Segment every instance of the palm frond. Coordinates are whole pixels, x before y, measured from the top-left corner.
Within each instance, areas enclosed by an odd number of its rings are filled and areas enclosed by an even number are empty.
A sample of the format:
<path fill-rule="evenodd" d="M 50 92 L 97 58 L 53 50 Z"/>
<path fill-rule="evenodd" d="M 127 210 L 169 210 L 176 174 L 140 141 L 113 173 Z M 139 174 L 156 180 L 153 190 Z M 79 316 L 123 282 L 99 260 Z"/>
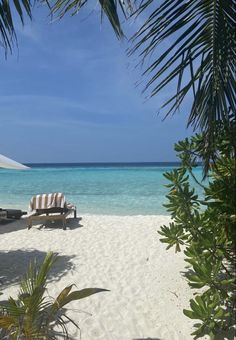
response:
<path fill-rule="evenodd" d="M 4 49 L 7 54 L 8 50 L 12 51 L 12 46 L 17 41 L 14 23 L 13 16 L 14 11 L 18 16 L 24 25 L 24 18 L 26 14 L 31 20 L 32 16 L 32 6 L 33 0 L 11 0 L 13 1 L 5 0 L 0 0 L 0 44 Z"/>
<path fill-rule="evenodd" d="M 133 0 L 97 0 L 101 8 L 101 19 L 105 13 L 116 35 L 120 40 L 124 35 L 121 26 L 119 15 L 119 9 L 125 18 L 133 11 Z M 69 13 L 73 15 L 77 14 L 81 9 L 82 7 L 88 3 L 88 0 L 42 0 L 41 2 L 46 4 L 51 8 L 51 13 L 56 15 L 61 19 L 65 14 Z"/>
<path fill-rule="evenodd" d="M 71 292 L 73 285 L 71 285 L 62 290 L 62 291 L 55 300 L 49 298 L 45 295 L 48 276 L 49 272 L 57 257 L 51 252 L 49 252 L 40 266 L 35 261 L 31 262 L 27 273 L 21 281 L 18 299 L 9 298 L 7 303 L 0 304 L 0 329 L 4 329 L 11 339 L 52 339 L 57 339 L 56 335 L 57 333 L 55 329 L 59 327 L 61 331 L 60 335 L 64 336 L 65 339 L 69 339 L 67 328 L 67 321 L 71 322 L 78 327 L 66 314 L 65 306 L 70 302 L 84 298 L 97 293 L 107 291 L 106 289 L 94 288 L 88 288 Z"/>
<path fill-rule="evenodd" d="M 235 0 L 165 0 L 157 7 L 153 0 L 143 0 L 135 14 L 137 16 L 150 12 L 145 22 L 132 38 L 133 45 L 129 51 L 130 55 L 137 53 L 141 59 L 142 65 L 146 65 L 143 75 L 148 77 L 144 91 L 150 91 L 150 97 L 154 96 L 175 81 L 176 89 L 171 98 L 162 107 L 167 106 L 167 115 L 176 112 L 188 94 L 192 91 L 193 103 L 187 124 L 206 132 L 207 143 L 212 147 L 215 131 L 215 122 L 229 122 L 231 113 L 235 114 L 235 25 Z"/>
<path fill-rule="evenodd" d="M 34 3 L 37 3 L 48 6 L 52 15 L 56 15 L 61 19 L 65 14 L 69 13 L 73 15 L 77 14 L 83 6 L 87 4 L 89 0 L 11 0 L 13 1 L 5 0 L 0 0 L 0 43 L 6 54 L 8 51 L 12 52 L 12 48 L 17 41 L 17 38 L 14 24 L 15 20 L 13 13 L 16 13 L 23 25 L 26 17 L 32 18 L 32 8 Z M 105 13 L 117 37 L 120 39 L 124 36 L 121 26 L 120 18 L 122 15 L 126 18 L 130 15 L 133 10 L 133 0 L 98 0 L 101 10 L 101 18 Z"/>
<path fill-rule="evenodd" d="M 83 289 L 79 291 L 74 291 L 70 293 L 71 289 L 73 285 L 70 286 L 66 287 L 60 294 L 55 301 L 55 306 L 59 306 L 56 308 L 61 308 L 63 307 L 72 301 L 73 301 L 85 298 L 91 295 L 101 292 L 110 291 L 106 289 L 96 288 L 89 288 Z"/>

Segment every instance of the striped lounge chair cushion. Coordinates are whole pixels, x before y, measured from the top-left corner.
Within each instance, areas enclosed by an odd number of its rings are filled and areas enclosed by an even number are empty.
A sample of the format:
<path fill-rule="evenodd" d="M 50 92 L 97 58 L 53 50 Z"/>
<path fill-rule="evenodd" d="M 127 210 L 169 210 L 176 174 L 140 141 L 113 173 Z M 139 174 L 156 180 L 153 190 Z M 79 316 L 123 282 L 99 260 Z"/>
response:
<path fill-rule="evenodd" d="M 51 193 L 47 194 L 42 194 L 34 196 L 31 199 L 29 207 L 29 211 L 42 210 L 44 209 L 61 208 L 63 209 L 65 206 L 65 198 L 64 194 L 60 193 Z"/>

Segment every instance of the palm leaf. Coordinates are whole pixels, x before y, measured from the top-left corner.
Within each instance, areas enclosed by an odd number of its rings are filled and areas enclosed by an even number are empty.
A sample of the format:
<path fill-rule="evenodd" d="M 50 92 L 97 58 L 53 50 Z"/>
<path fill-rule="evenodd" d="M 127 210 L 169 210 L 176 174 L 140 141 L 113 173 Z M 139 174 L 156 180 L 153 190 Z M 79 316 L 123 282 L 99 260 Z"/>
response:
<path fill-rule="evenodd" d="M 79 291 L 75 291 L 70 293 L 72 286 L 69 286 L 64 289 L 57 298 L 55 302 L 55 304 L 59 307 L 57 308 L 61 308 L 70 302 L 73 301 L 85 298 L 91 295 L 101 292 L 110 291 L 106 289 L 96 288 L 86 288 Z"/>
<path fill-rule="evenodd" d="M 12 51 L 13 44 L 17 41 L 16 36 L 13 18 L 13 11 L 17 14 L 23 25 L 24 23 L 24 16 L 27 15 L 31 20 L 32 16 L 32 12 L 31 14 L 33 0 L 15 0 L 11 1 L 7 0 L 1 0 L 0 3 L 0 46 L 2 46 L 6 53 L 8 50 Z"/>
<path fill-rule="evenodd" d="M 87 4 L 88 0 L 17 0 L 0 0 L 0 47 L 1 45 L 7 54 L 7 51 L 12 52 L 12 47 L 17 41 L 13 17 L 13 11 L 17 14 L 22 24 L 24 25 L 25 17 L 32 19 L 32 8 L 34 3 L 45 4 L 49 7 L 52 15 L 56 14 L 61 19 L 65 14 L 70 13 L 73 15 L 77 14 L 83 6 Z M 118 12 L 120 10 L 125 18 L 130 14 L 133 9 L 133 0 L 98 0 L 101 10 L 101 18 L 105 14 L 110 22 L 116 35 L 120 40 L 124 35 L 122 30 Z"/>
<path fill-rule="evenodd" d="M 133 0 L 97 0 L 101 8 L 101 19 L 105 13 L 116 35 L 120 40 L 124 35 L 122 30 L 120 21 L 119 16 L 119 8 L 125 18 L 132 12 L 133 8 Z M 88 0 L 42 0 L 42 4 L 43 3 L 47 4 L 50 8 L 52 14 L 56 14 L 61 19 L 65 14 L 70 13 L 73 15 L 77 14 L 81 9 L 82 7 L 88 3 Z"/>
<path fill-rule="evenodd" d="M 15 323 L 15 319 L 11 316 L 7 316 L 7 315 L 5 316 L 0 316 L 0 328 L 6 329 L 8 330 L 12 327 L 13 327 Z"/>
<path fill-rule="evenodd" d="M 55 263 L 57 256 L 51 252 L 49 252 L 46 256 L 42 264 L 41 265 L 37 264 L 37 261 L 30 262 L 29 268 L 26 274 L 20 284 L 20 294 L 27 294 L 32 295 L 35 289 L 38 288 L 43 288 L 45 287 L 49 272 L 54 263 Z"/>
<path fill-rule="evenodd" d="M 46 286 L 49 271 L 56 260 L 57 256 L 50 252 L 39 267 L 36 261 L 31 262 L 27 273 L 24 277 L 20 285 L 20 290 L 17 301 L 10 296 L 7 303 L 0 304 L 0 328 L 5 329 L 11 339 L 35 339 L 39 340 L 50 339 L 57 339 L 56 334 L 59 326 L 65 339 L 68 339 L 67 324 L 68 321 L 72 322 L 76 327 L 78 327 L 66 314 L 65 306 L 72 301 L 78 300 L 100 292 L 107 291 L 106 289 L 94 288 L 89 288 L 71 292 L 73 285 L 71 285 L 62 290 L 55 300 L 49 299 L 45 296 Z"/>
<path fill-rule="evenodd" d="M 167 107 L 166 116 L 176 111 L 191 92 L 193 93 L 193 102 L 188 121 L 188 125 L 205 132 L 206 139 L 205 143 L 209 153 L 209 157 L 214 156 L 214 139 L 217 131 L 216 124 L 220 122 L 230 123 L 232 112 L 235 118 L 235 78 L 234 74 L 235 66 L 235 9 L 233 0 L 165 0 L 159 5 L 150 0 L 140 1 L 140 5 L 135 15 L 150 13 L 142 26 L 134 35 L 132 39 L 133 46 L 129 51 L 130 55 L 137 53 L 141 59 L 141 64 L 146 66 L 142 74 L 148 78 L 144 91 L 149 91 L 151 97 L 157 94 L 172 83 L 176 83 L 176 91 L 162 107 Z"/>
<path fill-rule="evenodd" d="M 53 252 L 49 252 L 46 256 L 38 272 L 36 280 L 36 286 L 45 286 L 48 275 L 51 268 L 54 264 L 57 259 L 57 254 L 56 256 Z"/>

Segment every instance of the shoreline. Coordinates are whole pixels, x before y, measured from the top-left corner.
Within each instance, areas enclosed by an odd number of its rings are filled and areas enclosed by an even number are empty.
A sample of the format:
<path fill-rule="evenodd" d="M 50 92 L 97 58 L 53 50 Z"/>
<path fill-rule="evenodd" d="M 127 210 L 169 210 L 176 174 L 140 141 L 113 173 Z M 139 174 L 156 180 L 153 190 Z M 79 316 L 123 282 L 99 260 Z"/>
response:
<path fill-rule="evenodd" d="M 106 213 L 103 212 L 105 211 L 92 213 L 88 211 L 86 212 L 82 211 L 81 213 L 79 204 L 76 205 L 73 200 L 71 200 L 77 207 L 80 214 L 84 216 L 134 216 L 132 217 L 139 216 L 160 216 L 167 217 L 171 216 L 167 213 L 169 212 L 164 213 L 165 208 L 163 208 L 163 212 L 161 213 L 144 213 L 146 212 L 139 213 L 133 212 L 135 213 L 121 212 L 119 213 L 110 211 Z M 27 203 L 20 203 L 18 204 L 9 202 L 5 204 L 5 200 L 0 198 L 0 207 L 3 209 L 15 209 L 25 211 L 28 213 L 29 204 L 30 200 L 28 201 L 27 199 Z"/>
<path fill-rule="evenodd" d="M 52 272 L 48 286 L 48 294 L 54 298 L 67 285 L 74 283 L 78 289 L 93 287 L 105 288 L 110 290 L 73 303 L 69 307 L 68 316 L 78 323 L 82 333 L 81 340 L 123 340 L 157 338 L 168 340 L 187 340 L 191 338 L 192 327 L 194 322 L 183 315 L 182 308 L 188 308 L 189 300 L 192 296 L 192 292 L 188 286 L 183 274 L 185 265 L 183 258 L 184 253 L 174 254 L 174 250 L 165 251 L 166 245 L 159 242 L 158 227 L 170 221 L 170 217 L 163 215 L 137 215 L 133 216 L 93 215 L 83 215 L 80 224 L 72 219 L 68 220 L 68 228 L 65 232 L 60 228 L 49 227 L 42 229 L 34 227 L 30 230 L 26 229 L 24 219 L 5 225 L 0 225 L 0 265 L 1 281 L 5 284 L 1 287 L 2 299 L 16 295 L 17 285 L 20 277 L 25 270 L 30 259 L 36 257 L 41 261 L 49 250 L 59 254 L 59 258 Z M 74 340 L 79 339 L 79 332 L 71 324 L 68 331 Z"/>

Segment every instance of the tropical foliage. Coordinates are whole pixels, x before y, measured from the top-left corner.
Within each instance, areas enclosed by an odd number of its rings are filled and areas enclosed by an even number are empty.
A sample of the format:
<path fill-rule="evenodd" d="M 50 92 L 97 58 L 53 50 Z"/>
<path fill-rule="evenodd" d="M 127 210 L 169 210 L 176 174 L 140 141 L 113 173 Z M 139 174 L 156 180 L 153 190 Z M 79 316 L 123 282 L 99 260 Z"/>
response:
<path fill-rule="evenodd" d="M 9 48 L 12 52 L 12 47 L 16 39 L 15 24 L 13 18 L 14 10 L 18 15 L 23 25 L 26 14 L 31 20 L 32 16 L 31 8 L 32 10 L 32 1 L 28 0 L 15 0 L 11 3 L 7 0 L 0 0 L 0 44 L 4 49 L 6 54 Z"/>
<path fill-rule="evenodd" d="M 175 148 L 182 163 L 181 167 L 165 174 L 166 179 L 171 183 L 167 185 L 170 190 L 168 196 L 167 210 L 171 215 L 173 220 L 168 226 L 164 225 L 158 233 L 162 236 L 161 242 L 167 243 L 167 248 L 175 247 L 176 252 L 183 250 L 186 257 L 184 261 L 188 263 L 186 275 L 190 287 L 195 290 L 200 289 L 195 299 L 190 300 L 190 310 L 184 310 L 184 314 L 190 318 L 201 320 L 193 334 L 197 337 L 209 334 L 213 340 L 216 334 L 225 329 L 229 329 L 235 322 L 234 315 L 236 307 L 235 294 L 236 283 L 235 276 L 236 217 L 236 207 L 235 203 L 236 191 L 236 167 L 235 159 L 236 141 L 234 137 L 236 132 L 235 120 L 229 129 L 221 128 L 221 136 L 217 138 L 218 155 L 215 164 L 211 164 L 211 168 L 208 179 L 209 183 L 202 187 L 203 197 L 197 195 L 195 188 L 191 187 L 189 178 L 192 174 L 195 182 L 194 170 L 204 155 L 202 147 L 204 143 L 204 136 L 200 134 L 176 144 Z"/>
<path fill-rule="evenodd" d="M 99 0 L 96 2 L 100 5 L 101 11 L 101 21 L 105 13 L 116 35 L 120 40 L 124 35 L 121 25 L 119 17 L 119 9 L 126 20 L 132 11 L 133 7 L 133 0 Z M 86 0 L 66 0 L 68 1 L 60 0 L 41 0 L 41 2 L 48 5 L 51 10 L 51 13 L 57 15 L 60 19 L 69 12 L 72 15 L 78 14 L 81 8 L 89 2 L 92 3 L 92 1 Z"/>
<path fill-rule="evenodd" d="M 62 18 L 68 11 L 73 15 L 77 14 L 80 10 L 89 0 L 38 0 L 15 0 L 11 1 L 7 0 L 0 0 L 0 43 L 7 53 L 8 50 L 12 51 L 12 47 L 16 41 L 15 21 L 17 16 L 24 26 L 25 17 L 32 19 L 32 11 L 35 4 L 36 3 L 48 6 L 51 15 L 55 15 L 59 18 Z M 124 34 L 121 27 L 119 16 L 117 12 L 117 6 L 121 9 L 124 16 L 127 17 L 127 13 L 131 11 L 131 0 L 122 1 L 120 0 L 98 0 L 101 8 L 101 18 L 105 14 L 108 18 L 118 38 L 122 38 Z"/>
<path fill-rule="evenodd" d="M 82 299 L 96 293 L 106 291 L 105 289 L 95 288 L 89 288 L 80 290 L 72 291 L 73 285 L 65 287 L 58 296 L 54 299 L 45 296 L 48 276 L 50 270 L 56 260 L 56 256 L 52 252 L 48 253 L 40 267 L 35 262 L 30 264 L 29 268 L 27 273 L 20 283 L 20 289 L 17 299 L 10 297 L 6 303 L 0 303 L 0 328 L 5 334 L 3 338 L 8 339 L 26 340 L 53 339 L 58 339 L 59 333 L 63 339 L 69 339 L 67 328 L 67 323 L 72 322 L 78 328 L 77 324 L 67 316 L 65 306 L 69 303 L 76 300 Z"/>
<path fill-rule="evenodd" d="M 205 155 L 207 162 L 204 164 L 209 165 L 209 158 L 214 156 L 216 151 L 215 144 L 215 138 L 218 131 L 215 123 L 222 121 L 226 123 L 230 121 L 230 116 L 235 110 L 235 79 L 234 75 L 235 63 L 235 5 L 233 0 L 226 1 L 222 0 L 167 0 L 161 1 L 143 0 L 135 15 L 142 15 L 147 18 L 142 26 L 134 35 L 133 39 L 134 45 L 130 53 L 138 52 L 143 64 L 147 59 L 148 63 L 143 75 L 150 75 L 144 90 L 150 89 L 152 97 L 176 79 L 176 90 L 164 105 L 168 107 L 166 114 L 173 113 L 180 107 L 186 97 L 191 93 L 192 103 L 188 124 L 204 132 L 205 144 L 208 150 Z"/>

